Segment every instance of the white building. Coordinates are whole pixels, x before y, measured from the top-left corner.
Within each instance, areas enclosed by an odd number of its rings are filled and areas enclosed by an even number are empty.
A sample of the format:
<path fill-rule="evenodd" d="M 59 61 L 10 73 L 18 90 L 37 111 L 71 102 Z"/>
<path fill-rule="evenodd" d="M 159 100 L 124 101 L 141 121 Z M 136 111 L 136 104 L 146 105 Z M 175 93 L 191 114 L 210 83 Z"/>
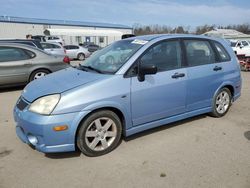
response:
<path fill-rule="evenodd" d="M 250 35 L 245 34 L 235 30 L 231 29 L 214 29 L 212 30 L 207 32 L 202 35 L 204 35 L 213 37 L 217 37 L 224 38 L 230 40 L 240 40 L 244 39 L 246 40 L 250 40 Z"/>
<path fill-rule="evenodd" d="M 55 20 L 41 19 L 27 18 L 4 16 L 0 16 L 0 39 L 24 39 L 27 34 L 38 35 L 43 35 L 58 36 L 62 38 L 66 44 L 77 44 L 87 42 L 92 42 L 103 47 L 113 42 L 113 41 L 120 40 L 123 34 L 132 34 L 133 32 L 132 28 L 128 26 L 118 24 L 98 23 L 85 22 L 75 21 Z"/>

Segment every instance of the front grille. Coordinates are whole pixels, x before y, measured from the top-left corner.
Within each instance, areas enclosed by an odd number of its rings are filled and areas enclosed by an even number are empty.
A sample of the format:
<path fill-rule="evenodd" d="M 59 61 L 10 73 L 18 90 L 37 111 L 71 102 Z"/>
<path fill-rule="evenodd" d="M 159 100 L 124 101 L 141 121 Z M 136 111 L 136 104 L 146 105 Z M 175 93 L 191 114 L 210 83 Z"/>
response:
<path fill-rule="evenodd" d="M 28 106 L 28 103 L 26 102 L 21 98 L 20 97 L 16 105 L 18 109 L 22 111 L 24 109 Z"/>

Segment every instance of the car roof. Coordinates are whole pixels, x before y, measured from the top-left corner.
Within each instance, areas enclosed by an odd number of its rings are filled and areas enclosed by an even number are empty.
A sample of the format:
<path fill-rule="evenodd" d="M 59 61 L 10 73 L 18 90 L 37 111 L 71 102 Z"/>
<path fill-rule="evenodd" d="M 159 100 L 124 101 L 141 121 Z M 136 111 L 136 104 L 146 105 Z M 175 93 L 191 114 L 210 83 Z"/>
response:
<path fill-rule="evenodd" d="M 215 39 L 215 38 L 207 36 L 202 35 L 186 34 L 154 34 L 152 35 L 145 35 L 132 37 L 124 39 L 122 40 L 134 40 L 136 39 L 150 41 L 155 39 L 164 38 L 162 39 L 178 38 L 189 38 L 206 39 Z"/>
<path fill-rule="evenodd" d="M 22 41 L 29 42 L 34 42 L 38 40 L 32 39 L 0 39 L 0 42 L 4 42 L 7 41 L 5 42 L 12 41 L 16 42 L 15 41 L 17 42 L 20 41 L 20 42 Z"/>
<path fill-rule="evenodd" d="M 28 50 L 32 50 L 39 51 L 39 52 L 47 54 L 44 50 L 42 50 L 39 48 L 33 46 L 17 43 L 11 43 L 5 42 L 7 43 L 3 42 L 0 42 L 0 46 L 4 46 L 15 47 L 19 47 L 24 48 Z"/>
<path fill-rule="evenodd" d="M 61 44 L 57 42 L 40 42 L 41 44 L 45 44 L 43 43 L 48 44 L 54 44 L 60 46 L 61 46 Z"/>

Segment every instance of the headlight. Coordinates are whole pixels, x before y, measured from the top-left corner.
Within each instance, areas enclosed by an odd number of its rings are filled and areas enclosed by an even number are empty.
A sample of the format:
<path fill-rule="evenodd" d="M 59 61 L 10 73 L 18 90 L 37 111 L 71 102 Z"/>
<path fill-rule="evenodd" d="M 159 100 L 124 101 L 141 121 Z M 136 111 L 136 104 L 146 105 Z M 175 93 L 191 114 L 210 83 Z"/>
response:
<path fill-rule="evenodd" d="M 49 115 L 54 109 L 58 103 L 60 99 L 60 94 L 53 94 L 55 95 L 51 95 L 39 98 L 33 102 L 29 108 L 29 110 L 36 113 L 45 115 Z"/>

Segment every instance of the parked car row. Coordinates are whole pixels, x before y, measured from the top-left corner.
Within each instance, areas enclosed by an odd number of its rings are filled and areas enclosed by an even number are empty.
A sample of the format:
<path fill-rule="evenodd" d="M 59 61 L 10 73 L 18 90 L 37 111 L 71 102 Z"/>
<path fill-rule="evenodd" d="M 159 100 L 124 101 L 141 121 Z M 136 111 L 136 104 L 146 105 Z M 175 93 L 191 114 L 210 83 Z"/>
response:
<path fill-rule="evenodd" d="M 0 40 L 0 43 L 16 43 L 28 45 L 33 46 L 46 51 L 47 52 L 53 55 L 67 55 L 70 59 L 74 59 L 83 60 L 91 55 L 91 53 L 95 52 L 97 50 L 101 49 L 100 46 L 91 43 L 84 46 L 76 45 L 65 45 L 63 46 L 61 42 L 58 42 L 62 39 L 59 38 L 57 41 L 57 37 L 47 37 L 47 40 L 43 39 L 46 36 L 33 36 L 34 39 L 8 39 Z M 52 42 L 47 42 L 47 41 L 51 41 Z M 36 39 L 39 38 L 39 40 Z"/>

